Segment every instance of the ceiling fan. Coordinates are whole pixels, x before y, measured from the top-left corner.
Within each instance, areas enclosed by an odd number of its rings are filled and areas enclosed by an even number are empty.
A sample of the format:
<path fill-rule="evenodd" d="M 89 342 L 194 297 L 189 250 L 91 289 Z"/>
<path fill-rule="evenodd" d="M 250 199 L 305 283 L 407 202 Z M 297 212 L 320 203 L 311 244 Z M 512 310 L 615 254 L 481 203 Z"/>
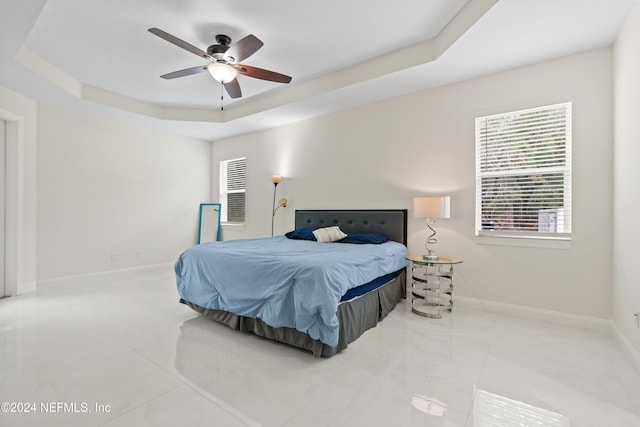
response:
<path fill-rule="evenodd" d="M 172 79 L 196 74 L 207 71 L 211 74 L 213 78 L 222 84 L 231 98 L 238 98 L 242 96 L 241 89 L 236 77 L 239 74 L 254 78 L 281 83 L 288 83 L 293 79 L 289 76 L 268 70 L 238 63 L 252 55 L 263 46 L 263 42 L 253 35 L 248 35 L 232 45 L 230 37 L 221 34 L 216 36 L 216 44 L 209 46 L 206 52 L 158 28 L 148 28 L 149 32 L 210 62 L 209 64 L 188 68 L 165 74 L 160 77 L 167 79 Z"/>

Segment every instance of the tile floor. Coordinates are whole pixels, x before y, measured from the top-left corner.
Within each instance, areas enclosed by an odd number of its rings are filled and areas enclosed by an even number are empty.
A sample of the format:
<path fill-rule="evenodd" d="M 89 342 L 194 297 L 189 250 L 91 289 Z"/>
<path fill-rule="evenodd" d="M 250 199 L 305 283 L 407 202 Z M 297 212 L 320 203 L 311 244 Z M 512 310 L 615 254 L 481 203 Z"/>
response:
<path fill-rule="evenodd" d="M 0 415 L 0 426 L 444 426 L 640 426 L 640 375 L 607 331 L 598 328 L 578 327 L 460 307 L 439 321 L 414 315 L 403 302 L 376 328 L 369 331 L 345 351 L 329 359 L 315 359 L 308 353 L 232 330 L 201 317 L 177 302 L 171 267 L 161 268 L 63 280 L 42 285 L 36 293 L 0 300 L 0 401 L 8 404 Z"/>

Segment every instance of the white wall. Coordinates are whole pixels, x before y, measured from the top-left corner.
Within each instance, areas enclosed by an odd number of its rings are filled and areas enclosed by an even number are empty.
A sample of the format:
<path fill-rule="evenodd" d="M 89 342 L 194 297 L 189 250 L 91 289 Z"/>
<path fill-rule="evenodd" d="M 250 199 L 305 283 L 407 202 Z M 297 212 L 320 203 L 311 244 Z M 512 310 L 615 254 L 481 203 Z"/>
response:
<path fill-rule="evenodd" d="M 38 280 L 164 263 L 174 262 L 181 251 L 196 243 L 198 203 L 211 201 L 211 143 L 156 131 L 125 123 L 49 106 L 38 105 L 38 221 Z M 111 261 L 111 252 L 118 252 L 119 260 Z M 137 258 L 137 250 L 142 250 L 142 258 Z"/>
<path fill-rule="evenodd" d="M 640 207 L 640 199 L 638 187 L 640 179 L 640 113 L 640 5 L 636 5 L 628 17 L 614 46 L 615 139 L 614 150 L 614 232 L 613 259 L 613 318 L 618 329 L 635 348 L 640 353 L 640 330 L 635 325 L 633 313 L 640 310 L 640 286 L 638 280 L 638 256 L 640 252 L 640 223 L 637 218 Z"/>
<path fill-rule="evenodd" d="M 8 203 L 7 222 L 16 226 L 7 232 L 7 245 L 14 248 L 7 250 L 7 271 L 12 270 L 13 276 L 7 286 L 8 294 L 13 295 L 24 293 L 35 289 L 36 279 L 36 148 L 37 126 L 37 106 L 35 102 L 4 87 L 0 87 L 0 117 L 9 123 L 8 128 L 11 134 L 7 141 L 7 170 L 8 178 L 7 183 L 9 187 L 7 193 Z M 11 199 L 17 203 L 12 204 Z"/>
<path fill-rule="evenodd" d="M 223 229 L 223 239 L 269 235 L 272 191 L 268 176 L 277 172 L 287 178 L 279 187 L 278 197 L 287 196 L 291 205 L 277 213 L 276 234 L 292 229 L 294 209 L 324 208 L 410 208 L 412 197 L 432 193 L 446 192 L 451 195 L 452 219 L 437 223 L 440 250 L 466 259 L 456 274 L 456 294 L 464 296 L 600 318 L 609 318 L 611 313 L 612 87 L 611 49 L 605 48 L 578 55 L 517 69 L 251 134 L 215 142 L 212 154 L 214 195 L 218 187 L 217 166 L 220 160 L 243 156 L 248 157 L 247 228 L 239 230 Z M 573 195 L 574 217 L 573 242 L 570 249 L 550 249 L 479 245 L 474 238 L 474 117 L 479 114 L 522 108 L 561 101 L 573 101 Z M 422 252 L 426 233 L 423 219 L 409 219 L 409 252 Z"/>

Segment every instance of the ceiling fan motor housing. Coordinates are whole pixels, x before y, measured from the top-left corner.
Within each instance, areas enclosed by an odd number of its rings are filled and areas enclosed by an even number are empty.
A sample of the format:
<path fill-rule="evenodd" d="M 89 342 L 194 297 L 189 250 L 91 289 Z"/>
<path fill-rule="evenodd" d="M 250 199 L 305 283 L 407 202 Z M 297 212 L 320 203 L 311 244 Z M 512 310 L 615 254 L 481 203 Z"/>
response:
<path fill-rule="evenodd" d="M 216 35 L 216 40 L 217 44 L 211 45 L 207 48 L 207 53 L 218 61 L 224 60 L 224 56 L 225 52 L 230 48 L 231 38 L 225 35 L 219 34 L 221 35 Z"/>

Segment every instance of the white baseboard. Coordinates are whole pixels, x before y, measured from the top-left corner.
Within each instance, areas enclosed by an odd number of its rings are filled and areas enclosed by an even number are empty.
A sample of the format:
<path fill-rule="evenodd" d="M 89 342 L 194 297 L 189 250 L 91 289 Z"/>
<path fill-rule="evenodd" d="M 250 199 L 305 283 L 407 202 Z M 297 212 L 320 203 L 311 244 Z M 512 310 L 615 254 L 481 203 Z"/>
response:
<path fill-rule="evenodd" d="M 635 365 L 638 370 L 640 370 L 640 353 L 625 336 L 624 336 L 615 323 L 616 322 L 611 321 L 611 329 L 615 338 L 618 342 L 622 348 L 624 352 Z"/>
<path fill-rule="evenodd" d="M 37 285 L 39 287 L 43 285 L 46 286 L 54 284 L 65 280 L 85 278 L 109 275 L 117 275 L 128 274 L 136 272 L 147 272 L 155 270 L 159 271 L 163 271 L 169 268 L 173 268 L 173 263 L 166 263 L 164 264 L 158 264 L 142 266 L 99 272 L 65 276 L 42 280 L 38 280 Z M 34 291 L 35 289 L 35 282 L 34 284 Z"/>
<path fill-rule="evenodd" d="M 458 296 L 454 296 L 454 303 L 456 307 L 465 307 L 484 310 L 495 313 L 546 321 L 585 328 L 591 328 L 611 333 L 625 354 L 635 366 L 640 371 L 640 353 L 622 333 L 613 320 L 596 318 L 548 310 L 534 308 L 466 297 Z"/>
<path fill-rule="evenodd" d="M 567 313 L 529 307 L 486 300 L 454 295 L 454 303 L 456 307 L 466 307 L 486 310 L 488 311 L 511 316 L 524 317 L 531 319 L 546 321 L 580 327 L 596 328 L 605 331 L 611 331 L 612 322 L 608 319 L 604 319 L 578 315 Z"/>
<path fill-rule="evenodd" d="M 17 288 L 17 295 L 19 295 L 35 291 L 36 289 L 36 281 L 31 281 L 33 282 L 28 282 L 19 284 Z"/>

